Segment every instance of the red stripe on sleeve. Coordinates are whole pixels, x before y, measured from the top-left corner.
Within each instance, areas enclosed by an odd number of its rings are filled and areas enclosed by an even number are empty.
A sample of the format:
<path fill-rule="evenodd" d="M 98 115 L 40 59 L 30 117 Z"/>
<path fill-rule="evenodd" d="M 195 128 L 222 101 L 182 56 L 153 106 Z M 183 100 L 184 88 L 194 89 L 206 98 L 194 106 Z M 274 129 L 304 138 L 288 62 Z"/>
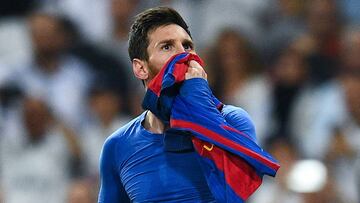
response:
<path fill-rule="evenodd" d="M 217 142 L 227 146 L 248 156 L 255 159 L 276 171 L 277 171 L 280 166 L 279 164 L 274 162 L 247 148 L 242 146 L 241 145 L 226 138 L 200 125 L 190 122 L 182 120 L 177 120 L 171 119 L 170 121 L 171 127 L 188 128 L 203 135 L 205 135 L 211 139 Z"/>

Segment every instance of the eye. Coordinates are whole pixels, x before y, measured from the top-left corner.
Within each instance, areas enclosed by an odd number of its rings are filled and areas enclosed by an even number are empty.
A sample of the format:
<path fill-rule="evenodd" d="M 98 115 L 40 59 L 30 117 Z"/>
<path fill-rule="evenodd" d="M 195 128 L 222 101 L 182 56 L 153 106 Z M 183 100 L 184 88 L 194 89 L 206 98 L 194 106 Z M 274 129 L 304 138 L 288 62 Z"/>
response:
<path fill-rule="evenodd" d="M 165 51 L 167 51 L 171 49 L 171 45 L 167 44 L 164 45 L 160 48 Z"/>
<path fill-rule="evenodd" d="M 189 44 L 184 44 L 183 46 L 186 51 L 190 51 L 193 50 L 193 46 Z"/>

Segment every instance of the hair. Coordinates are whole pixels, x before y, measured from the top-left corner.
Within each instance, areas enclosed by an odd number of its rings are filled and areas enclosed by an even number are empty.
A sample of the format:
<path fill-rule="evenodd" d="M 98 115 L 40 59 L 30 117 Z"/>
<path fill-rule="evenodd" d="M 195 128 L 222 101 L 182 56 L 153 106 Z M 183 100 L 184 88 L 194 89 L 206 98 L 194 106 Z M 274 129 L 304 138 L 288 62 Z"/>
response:
<path fill-rule="evenodd" d="M 130 29 L 129 36 L 129 46 L 128 51 L 131 62 L 135 58 L 147 61 L 149 57 L 147 52 L 147 48 L 149 44 L 149 40 L 148 36 L 150 32 L 154 31 L 158 27 L 174 24 L 178 25 L 184 29 L 189 35 L 191 37 L 190 30 L 189 32 L 188 26 L 184 20 L 177 11 L 171 8 L 167 7 L 156 7 L 147 10 L 135 16 L 135 20 Z"/>

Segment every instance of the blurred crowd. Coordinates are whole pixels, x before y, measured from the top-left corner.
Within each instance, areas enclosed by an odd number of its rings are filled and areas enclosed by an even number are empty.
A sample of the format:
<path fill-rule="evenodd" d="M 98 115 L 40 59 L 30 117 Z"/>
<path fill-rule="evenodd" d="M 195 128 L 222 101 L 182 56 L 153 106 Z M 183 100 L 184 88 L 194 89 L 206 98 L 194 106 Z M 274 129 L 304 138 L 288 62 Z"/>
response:
<path fill-rule="evenodd" d="M 262 187 L 249 199 L 250 203 L 360 203 L 360 1 L 354 0 L 139 0 L 5 0 L 0 9 L 0 202 L 9 203 L 35 202 L 84 203 L 97 202 L 99 157 L 104 140 L 113 132 L 142 111 L 141 106 L 144 89 L 141 83 L 132 76 L 131 62 L 127 53 L 127 34 L 134 15 L 147 8 L 161 5 L 176 8 L 189 24 L 198 54 L 205 60 L 209 83 L 216 96 L 225 103 L 242 107 L 250 114 L 255 124 L 259 144 L 279 160 L 281 167 L 275 179 L 265 178 Z M 306 169 L 298 167 L 300 160 L 315 160 L 324 170 L 314 166 Z M 295 173 L 301 179 L 291 178 Z"/>

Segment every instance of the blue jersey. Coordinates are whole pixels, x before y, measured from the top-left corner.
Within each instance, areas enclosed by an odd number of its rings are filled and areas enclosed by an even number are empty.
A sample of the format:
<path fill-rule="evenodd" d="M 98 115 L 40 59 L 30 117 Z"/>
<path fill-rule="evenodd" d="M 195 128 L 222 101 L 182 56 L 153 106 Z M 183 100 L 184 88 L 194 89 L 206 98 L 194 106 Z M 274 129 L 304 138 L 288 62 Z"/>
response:
<path fill-rule="evenodd" d="M 172 152 L 165 149 L 164 144 L 164 134 L 155 134 L 148 131 L 141 125 L 145 117 L 146 111 L 125 126 L 118 130 L 106 140 L 102 151 L 100 169 L 101 186 L 99 196 L 99 202 L 103 203 L 122 202 L 155 202 L 215 202 L 213 195 L 210 191 L 202 171 L 198 162 L 198 154 L 193 150 L 187 150 L 179 152 Z M 255 135 L 254 127 L 247 113 L 240 108 L 225 105 L 222 111 L 224 118 L 230 123 L 234 123 L 237 129 L 247 132 L 250 135 Z"/>

